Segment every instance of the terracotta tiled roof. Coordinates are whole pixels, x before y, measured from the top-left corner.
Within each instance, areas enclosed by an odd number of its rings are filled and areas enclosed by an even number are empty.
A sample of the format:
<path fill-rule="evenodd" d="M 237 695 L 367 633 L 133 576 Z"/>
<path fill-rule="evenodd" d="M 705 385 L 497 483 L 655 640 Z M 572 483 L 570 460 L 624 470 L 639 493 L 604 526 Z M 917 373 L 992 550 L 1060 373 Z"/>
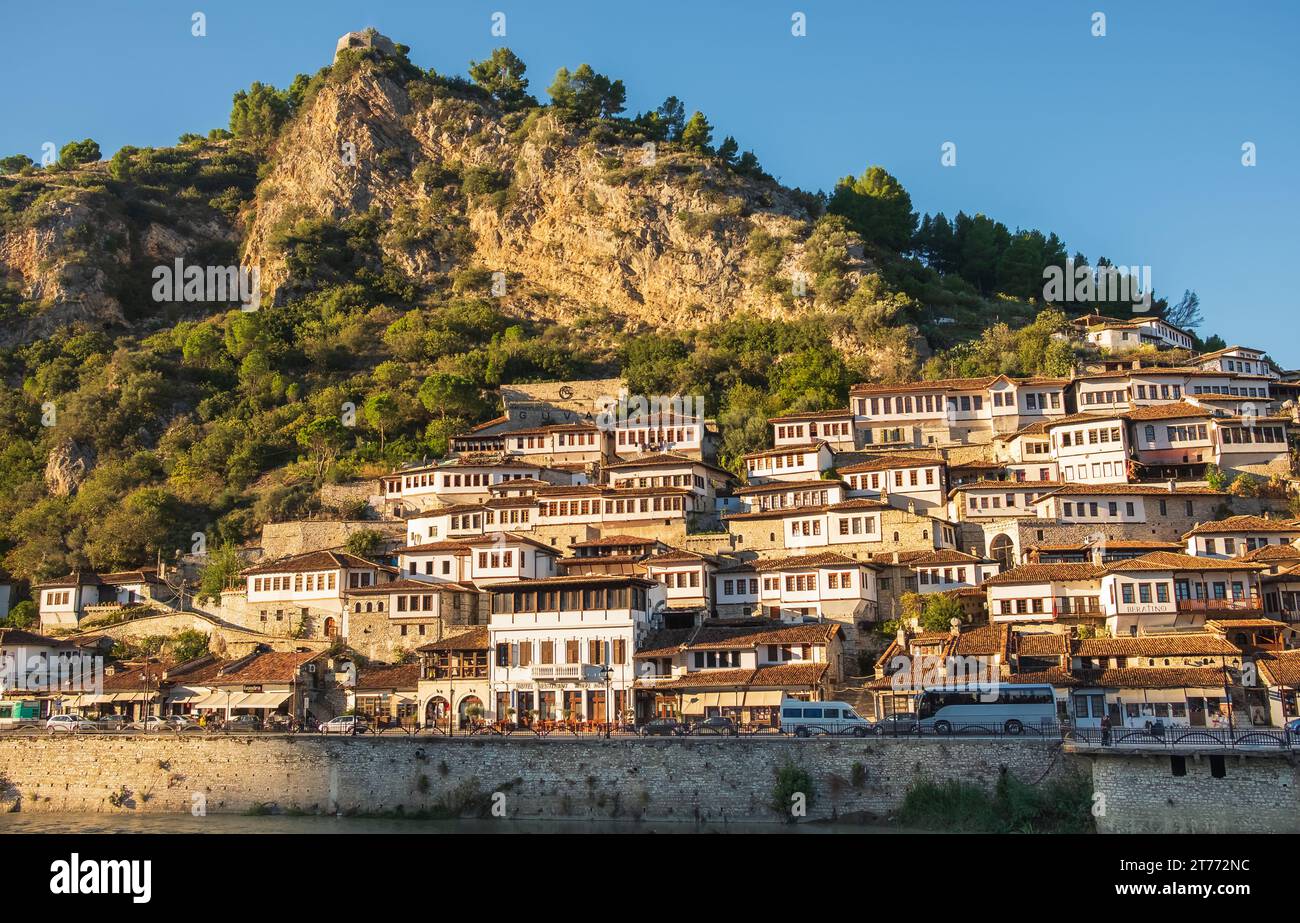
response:
<path fill-rule="evenodd" d="M 592 574 L 588 575 L 559 576 L 547 578 L 522 580 L 495 584 L 485 587 L 490 592 L 505 592 L 517 590 L 546 589 L 579 586 L 614 586 L 633 585 L 647 588 L 656 585 L 654 581 L 642 577 L 627 575 Z"/>
<path fill-rule="evenodd" d="M 1267 684 L 1277 686 L 1300 687 L 1300 649 L 1261 655 L 1256 661 L 1261 676 Z"/>
<path fill-rule="evenodd" d="M 1069 687 L 1081 685 L 1080 679 L 1062 668 L 1053 668 L 1042 671 L 1023 673 L 1011 673 L 1001 681 L 1011 684 L 1050 684 L 1056 687 Z"/>
<path fill-rule="evenodd" d="M 1279 562 L 1283 563 L 1300 560 L 1300 547 L 1289 544 L 1274 544 L 1262 545 L 1241 556 L 1242 560 L 1257 562 Z"/>
<path fill-rule="evenodd" d="M 291 682 L 297 675 L 299 670 L 305 663 L 325 657 L 323 652 L 268 652 L 259 654 L 250 661 L 230 673 L 221 674 L 213 679 L 212 686 L 236 685 L 269 682 Z"/>
<path fill-rule="evenodd" d="M 355 690 L 416 690 L 420 679 L 420 664 L 403 664 L 397 665 L 374 666 L 358 671 Z"/>
<path fill-rule="evenodd" d="M 1063 486 L 1063 481 L 1047 481 L 981 480 L 954 485 L 949 492 L 950 496 L 965 490 L 994 490 L 1004 492 L 1013 492 L 1019 490 L 1031 490 L 1056 489 Z"/>
<path fill-rule="evenodd" d="M 25 646 L 43 646 L 55 648 L 70 648 L 76 646 L 72 641 L 61 640 L 20 629 L 10 628 L 0 628 L 0 646 L 6 647 Z"/>
<path fill-rule="evenodd" d="M 1080 657 L 1162 657 L 1190 655 L 1240 656 L 1241 650 L 1219 635 L 1207 632 L 1189 632 L 1164 635 L 1128 637 L 1079 639 L 1073 642 L 1074 655 Z"/>
<path fill-rule="evenodd" d="M 1069 639 L 1065 634 L 1056 632 L 1027 632 L 1016 634 L 1016 651 L 1019 655 L 1034 657 L 1059 656 L 1063 657 L 1069 654 Z"/>
<path fill-rule="evenodd" d="M 1203 407 L 1199 407 L 1183 401 L 1169 403 L 1141 406 L 1136 407 L 1126 413 L 1132 421 L 1145 421 L 1199 417 L 1209 417 L 1214 415 L 1213 411 Z"/>
<path fill-rule="evenodd" d="M 821 567 L 847 566 L 864 567 L 876 569 L 872 563 L 857 560 L 844 555 L 832 552 L 822 552 L 820 553 L 754 561 L 755 569 L 760 572 Z"/>
<path fill-rule="evenodd" d="M 447 540 L 406 546 L 398 549 L 398 554 L 409 553 L 450 553 L 458 555 L 470 554 L 470 550 L 467 544 L 453 540 Z"/>
<path fill-rule="evenodd" d="M 991 624 L 962 631 L 954 647 L 954 653 L 963 656 L 983 655 L 988 656 L 998 655 L 1005 660 L 1010 636 L 1010 626 L 1005 624 Z"/>
<path fill-rule="evenodd" d="M 464 539 L 460 540 L 467 546 L 474 549 L 512 543 L 528 545 L 540 551 L 557 556 L 561 554 L 560 550 L 531 537 L 512 532 L 502 532 Z"/>
<path fill-rule="evenodd" d="M 1259 571 L 1267 569 L 1268 565 L 1244 561 L 1240 559 L 1224 559 L 1195 556 L 1177 552 L 1155 551 L 1135 558 L 1109 563 L 1105 569 L 1109 572 L 1122 573 L 1136 571 L 1167 570 L 1207 571 L 1214 570 L 1250 570 Z"/>
<path fill-rule="evenodd" d="M 1009 571 L 987 578 L 983 585 L 1007 585 L 1059 581 L 1084 581 L 1098 579 L 1106 573 L 1105 568 L 1087 563 L 1055 563 L 1051 564 L 1023 564 Z"/>
<path fill-rule="evenodd" d="M 1225 671 L 1219 668 L 1124 668 L 1096 671 L 1079 671 L 1079 685 L 1113 688 L 1178 688 L 1183 687 L 1219 689 L 1225 685 Z"/>
<path fill-rule="evenodd" d="M 906 468 L 933 466 L 937 465 L 941 466 L 945 464 L 943 457 L 933 456 L 918 456 L 899 453 L 895 455 L 885 455 L 836 469 L 841 474 L 848 474 Z"/>
<path fill-rule="evenodd" d="M 989 559 L 982 558 L 953 549 L 944 549 L 925 551 L 897 552 L 897 562 L 911 566 L 928 566 L 952 564 L 994 563 Z"/>
<path fill-rule="evenodd" d="M 811 488 L 832 486 L 847 487 L 843 479 L 812 479 L 797 481 L 775 481 L 757 485 L 749 485 L 736 489 L 733 493 L 739 496 L 754 494 L 804 490 Z"/>
<path fill-rule="evenodd" d="M 810 664 L 787 664 L 763 666 L 758 668 L 749 680 L 749 686 L 811 686 L 818 685 L 829 668 L 829 663 L 812 663 Z"/>
<path fill-rule="evenodd" d="M 783 446 L 746 454 L 742 457 L 747 459 L 795 453 L 815 452 L 828 445 L 822 440 L 797 445 Z"/>
<path fill-rule="evenodd" d="M 594 539 L 570 543 L 570 548 L 593 548 L 615 546 L 646 546 L 653 545 L 659 540 L 640 536 L 615 534 Z"/>
<path fill-rule="evenodd" d="M 939 379 L 927 381 L 916 381 L 894 385 L 872 384 L 855 384 L 850 390 L 850 394 L 861 395 L 914 391 L 980 390 L 984 390 L 1005 376 L 986 376 L 984 377 Z"/>
<path fill-rule="evenodd" d="M 793 422 L 826 419 L 834 419 L 854 416 L 851 408 L 798 412 L 769 418 L 768 423 Z"/>
<path fill-rule="evenodd" d="M 644 559 L 645 565 L 696 564 L 702 563 L 716 565 L 716 559 L 711 556 L 700 553 L 675 549 L 670 549 L 654 554 Z"/>
<path fill-rule="evenodd" d="M 1052 492 L 1051 496 L 1141 495 L 1178 497 L 1197 496 L 1219 497 L 1227 496 L 1226 492 L 1213 490 L 1207 487 L 1191 486 L 1177 486 L 1172 492 L 1167 485 L 1122 483 L 1108 484 L 1083 484 L 1071 483 L 1061 485 L 1058 489 Z"/>
<path fill-rule="evenodd" d="M 671 452 L 659 452 L 621 458 L 620 460 L 603 465 L 606 470 L 616 470 L 628 468 L 665 467 L 677 467 L 685 465 L 699 466 L 730 475 L 723 469 L 697 458 Z"/>
<path fill-rule="evenodd" d="M 455 635 L 418 647 L 417 650 L 423 652 L 485 650 L 489 650 L 489 629 L 485 626 L 473 628 Z"/>
<path fill-rule="evenodd" d="M 1278 520 L 1251 515 L 1235 515 L 1225 519 L 1200 523 L 1191 530 L 1183 535 L 1183 539 L 1192 535 L 1210 533 L 1300 533 L 1300 525 L 1290 521 Z"/>

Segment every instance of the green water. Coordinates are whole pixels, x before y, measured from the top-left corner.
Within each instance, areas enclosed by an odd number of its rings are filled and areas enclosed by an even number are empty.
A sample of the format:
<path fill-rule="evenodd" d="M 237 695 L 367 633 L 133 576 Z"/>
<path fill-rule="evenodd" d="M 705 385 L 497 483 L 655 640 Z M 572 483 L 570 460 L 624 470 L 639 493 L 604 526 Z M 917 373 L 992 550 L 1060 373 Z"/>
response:
<path fill-rule="evenodd" d="M 355 834 L 373 833 L 428 834 L 589 834 L 596 833 L 645 834 L 752 833 L 778 834 L 901 833 L 900 828 L 861 825 L 810 823 L 796 825 L 747 823 L 682 823 L 651 821 L 524 821 L 500 819 L 416 820 L 335 817 L 213 814 L 203 817 L 168 814 L 97 814 L 13 813 L 0 815 L 0 835 L 32 833 L 82 834 L 153 833 L 192 834 Z"/>

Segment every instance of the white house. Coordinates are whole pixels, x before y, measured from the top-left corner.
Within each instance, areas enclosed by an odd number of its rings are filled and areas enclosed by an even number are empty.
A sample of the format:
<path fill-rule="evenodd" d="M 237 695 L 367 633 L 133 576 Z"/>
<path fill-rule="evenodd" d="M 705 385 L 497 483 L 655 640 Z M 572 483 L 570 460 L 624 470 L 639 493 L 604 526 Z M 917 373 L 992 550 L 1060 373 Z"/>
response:
<path fill-rule="evenodd" d="M 657 612 L 664 602 L 663 588 L 640 576 L 583 576 L 499 583 L 487 587 L 493 601 L 488 633 L 492 660 L 490 685 L 495 691 L 494 716 L 503 720 L 513 708 L 515 715 L 526 716 L 536 712 L 541 719 L 610 722 L 630 712 L 636 675 L 632 657 L 642 636 L 661 625 Z"/>

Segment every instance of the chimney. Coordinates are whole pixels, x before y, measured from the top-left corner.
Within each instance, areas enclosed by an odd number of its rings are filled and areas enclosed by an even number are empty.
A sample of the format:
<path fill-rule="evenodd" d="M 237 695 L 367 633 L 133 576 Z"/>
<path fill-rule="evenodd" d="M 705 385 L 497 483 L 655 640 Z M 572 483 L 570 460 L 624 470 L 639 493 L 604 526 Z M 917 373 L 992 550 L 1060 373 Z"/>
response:
<path fill-rule="evenodd" d="M 958 618 L 955 617 L 950 620 L 950 635 L 955 638 L 960 635 L 960 627 L 961 623 Z"/>

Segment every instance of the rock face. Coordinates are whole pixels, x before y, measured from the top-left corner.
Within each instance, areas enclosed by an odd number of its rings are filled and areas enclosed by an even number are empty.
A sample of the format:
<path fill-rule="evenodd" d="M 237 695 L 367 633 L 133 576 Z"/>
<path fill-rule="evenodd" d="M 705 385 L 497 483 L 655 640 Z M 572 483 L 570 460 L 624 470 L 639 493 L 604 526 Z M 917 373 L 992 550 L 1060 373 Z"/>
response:
<path fill-rule="evenodd" d="M 799 264 L 810 219 L 794 194 L 774 183 L 740 178 L 713 162 L 679 152 L 655 153 L 638 144 L 592 142 L 547 112 L 511 132 L 496 118 L 475 105 L 450 97 L 416 105 L 400 85 L 365 68 L 343 84 L 325 86 L 277 142 L 272 166 L 258 188 L 257 205 L 245 242 L 244 263 L 260 267 L 264 292 L 285 300 L 288 271 L 271 243 L 275 229 L 299 217 L 339 219 L 373 210 L 390 219 L 400 207 L 424 213 L 438 191 L 416 178 L 429 169 L 489 173 L 509 186 L 495 196 L 470 194 L 458 216 L 473 234 L 473 252 L 457 264 L 506 273 L 505 307 L 562 321 L 593 310 L 659 326 L 692 326 L 744 312 L 776 317 L 789 310 L 747 257 L 746 243 L 757 228 L 788 242 L 777 275 L 792 276 Z M 447 253 L 408 234 L 399 242 L 387 242 L 387 256 L 421 282 L 448 268 Z"/>
<path fill-rule="evenodd" d="M 93 466 L 95 458 L 92 450 L 72 440 L 65 440 L 52 449 L 47 459 L 44 476 L 47 487 L 52 496 L 61 497 L 73 495 Z"/>
<path fill-rule="evenodd" d="M 111 274 L 129 261 L 127 228 L 121 218 L 98 207 L 91 196 L 79 191 L 70 191 L 35 208 L 22 225 L 0 232 L 0 277 L 26 301 L 35 302 L 41 308 L 26 325 L 6 325 L 0 329 L 0 347 L 48 335 L 65 324 L 81 323 L 97 327 L 125 323 L 121 302 L 112 291 Z"/>

